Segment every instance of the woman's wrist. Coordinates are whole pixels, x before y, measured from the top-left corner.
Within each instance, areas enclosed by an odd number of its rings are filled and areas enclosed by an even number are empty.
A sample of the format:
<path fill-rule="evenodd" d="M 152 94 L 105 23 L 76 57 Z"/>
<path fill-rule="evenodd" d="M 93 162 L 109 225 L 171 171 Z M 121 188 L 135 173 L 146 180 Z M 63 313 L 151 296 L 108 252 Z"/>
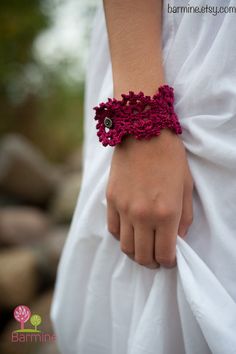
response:
<path fill-rule="evenodd" d="M 160 67 L 159 72 L 160 70 L 158 78 L 157 76 L 155 81 L 154 82 L 155 75 L 154 77 L 153 75 L 151 79 L 144 79 L 145 75 L 145 73 L 141 74 L 143 76 L 141 80 L 136 79 L 131 82 L 130 81 L 113 80 L 113 97 L 117 99 L 120 99 L 122 93 L 131 91 L 135 92 L 139 92 L 141 91 L 145 93 L 145 95 L 148 95 L 153 96 L 156 92 L 158 87 L 159 87 L 165 84 L 164 73 L 163 73 L 161 68 Z M 118 73 L 117 76 L 119 76 Z"/>

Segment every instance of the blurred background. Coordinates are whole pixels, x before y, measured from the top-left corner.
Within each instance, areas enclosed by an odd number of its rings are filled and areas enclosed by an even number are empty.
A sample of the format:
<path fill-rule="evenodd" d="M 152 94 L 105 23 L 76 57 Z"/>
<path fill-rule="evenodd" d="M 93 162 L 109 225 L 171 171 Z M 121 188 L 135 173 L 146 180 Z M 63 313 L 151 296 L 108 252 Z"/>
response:
<path fill-rule="evenodd" d="M 79 193 L 81 177 L 81 148 L 83 140 L 83 105 L 86 62 L 93 19 L 96 9 L 96 0 L 1 0 L 0 5 L 0 224 L 0 353 L 9 354 L 58 354 L 56 343 L 11 343 L 11 332 L 20 327 L 13 317 L 13 311 L 16 306 L 23 305 L 30 307 L 32 313 L 37 313 L 43 318 L 40 328 L 43 332 L 54 333 L 49 317 L 49 313 L 58 262 L 68 231 L 76 201 Z"/>

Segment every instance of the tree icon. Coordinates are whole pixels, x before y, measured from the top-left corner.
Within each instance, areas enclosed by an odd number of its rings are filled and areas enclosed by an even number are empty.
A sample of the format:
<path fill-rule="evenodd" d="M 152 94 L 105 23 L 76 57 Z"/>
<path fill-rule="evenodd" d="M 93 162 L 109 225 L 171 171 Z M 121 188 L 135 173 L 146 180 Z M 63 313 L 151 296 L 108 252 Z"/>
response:
<path fill-rule="evenodd" d="M 23 305 L 18 305 L 14 310 L 14 317 L 19 323 L 20 321 L 21 326 L 21 330 L 24 330 L 24 323 L 28 321 L 31 315 L 31 311 L 30 310 L 27 306 Z"/>
<path fill-rule="evenodd" d="M 30 320 L 31 324 L 35 327 L 35 331 L 37 331 L 37 326 L 39 326 L 41 324 L 42 320 L 40 315 L 36 314 L 35 314 L 31 316 Z"/>

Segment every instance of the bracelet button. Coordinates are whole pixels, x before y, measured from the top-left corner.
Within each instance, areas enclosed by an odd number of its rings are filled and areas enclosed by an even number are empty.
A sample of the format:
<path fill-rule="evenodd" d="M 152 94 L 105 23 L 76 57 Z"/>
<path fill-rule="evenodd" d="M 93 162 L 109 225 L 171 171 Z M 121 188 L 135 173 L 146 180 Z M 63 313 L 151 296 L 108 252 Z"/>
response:
<path fill-rule="evenodd" d="M 111 119 L 109 117 L 105 117 L 104 121 L 104 125 L 108 128 L 111 128 L 113 123 Z"/>

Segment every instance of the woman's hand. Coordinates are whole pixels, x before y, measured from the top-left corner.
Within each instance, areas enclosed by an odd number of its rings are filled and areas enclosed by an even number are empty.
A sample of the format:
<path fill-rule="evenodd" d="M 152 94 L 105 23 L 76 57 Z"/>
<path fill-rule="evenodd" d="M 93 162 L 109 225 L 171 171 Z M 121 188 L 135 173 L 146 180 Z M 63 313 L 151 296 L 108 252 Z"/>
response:
<path fill-rule="evenodd" d="M 137 262 L 151 268 L 161 265 L 172 268 L 176 263 L 176 240 L 177 234 L 183 237 L 192 221 L 192 190 L 193 184 L 186 157 L 184 146 L 180 138 L 170 130 L 164 129 L 158 137 L 153 137 L 149 140 L 137 140 L 129 135 L 121 144 L 114 147 L 109 179 L 106 192 L 108 229 L 120 242 L 121 250 Z M 162 13 L 163 1 L 150 0 L 146 1 L 140 0 L 103 0 L 112 66 L 114 97 L 119 98 L 121 93 L 131 91 L 137 92 L 142 91 L 147 95 L 153 95 L 158 87 L 166 83 L 163 66 L 162 43 Z"/>
<path fill-rule="evenodd" d="M 107 222 L 109 232 L 120 241 L 121 250 L 136 262 L 149 268 L 156 268 L 161 265 L 168 268 L 176 266 L 176 243 L 177 233 L 180 237 L 185 235 L 192 221 L 192 195 L 193 183 L 187 160 L 184 146 L 180 138 L 169 129 L 164 129 L 158 137 L 153 137 L 149 140 L 137 140 L 131 136 L 127 136 L 120 145 L 114 147 L 108 183 L 106 191 L 107 207 Z"/>

